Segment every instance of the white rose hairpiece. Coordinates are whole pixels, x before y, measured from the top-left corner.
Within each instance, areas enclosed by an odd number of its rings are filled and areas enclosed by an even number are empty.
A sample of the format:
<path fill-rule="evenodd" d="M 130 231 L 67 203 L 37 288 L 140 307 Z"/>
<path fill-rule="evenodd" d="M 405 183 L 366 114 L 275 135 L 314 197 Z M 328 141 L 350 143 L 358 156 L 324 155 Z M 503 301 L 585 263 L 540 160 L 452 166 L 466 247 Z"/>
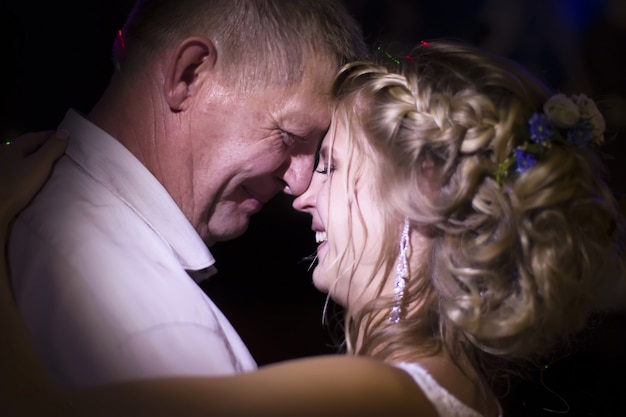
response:
<path fill-rule="evenodd" d="M 497 183 L 501 184 L 502 180 L 513 175 L 519 175 L 535 165 L 540 160 L 544 158 L 554 143 L 582 148 L 592 145 L 600 145 L 604 142 L 605 121 L 593 100 L 582 94 L 568 97 L 563 94 L 555 94 L 548 99 L 543 107 L 543 112 L 534 113 L 528 120 L 528 127 L 520 129 L 519 135 L 524 138 L 523 144 L 515 148 L 512 154 L 503 162 L 499 164 L 496 175 Z"/>

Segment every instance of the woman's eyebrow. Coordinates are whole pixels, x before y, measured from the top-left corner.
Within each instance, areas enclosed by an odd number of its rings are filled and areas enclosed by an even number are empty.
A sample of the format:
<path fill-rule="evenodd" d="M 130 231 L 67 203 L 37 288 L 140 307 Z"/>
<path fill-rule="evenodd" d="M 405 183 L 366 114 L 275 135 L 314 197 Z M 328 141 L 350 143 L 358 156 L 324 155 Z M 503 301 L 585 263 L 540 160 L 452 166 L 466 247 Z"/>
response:
<path fill-rule="evenodd" d="M 328 146 L 326 145 L 324 145 L 320 148 L 319 153 L 320 158 L 326 159 L 328 155 Z"/>

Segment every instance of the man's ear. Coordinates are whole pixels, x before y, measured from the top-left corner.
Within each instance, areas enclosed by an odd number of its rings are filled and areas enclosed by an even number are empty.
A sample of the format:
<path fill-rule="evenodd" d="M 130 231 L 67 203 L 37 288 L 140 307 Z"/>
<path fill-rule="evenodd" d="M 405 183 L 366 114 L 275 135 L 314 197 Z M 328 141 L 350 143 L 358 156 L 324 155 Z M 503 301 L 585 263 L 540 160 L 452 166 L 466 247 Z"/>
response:
<path fill-rule="evenodd" d="M 187 98 L 191 95 L 198 80 L 198 74 L 205 70 L 212 70 L 215 66 L 217 56 L 217 52 L 213 43 L 208 38 L 200 36 L 186 38 L 178 44 L 167 67 L 167 71 L 165 75 L 164 94 L 169 107 L 174 111 L 178 111 L 185 110 L 187 103 Z"/>

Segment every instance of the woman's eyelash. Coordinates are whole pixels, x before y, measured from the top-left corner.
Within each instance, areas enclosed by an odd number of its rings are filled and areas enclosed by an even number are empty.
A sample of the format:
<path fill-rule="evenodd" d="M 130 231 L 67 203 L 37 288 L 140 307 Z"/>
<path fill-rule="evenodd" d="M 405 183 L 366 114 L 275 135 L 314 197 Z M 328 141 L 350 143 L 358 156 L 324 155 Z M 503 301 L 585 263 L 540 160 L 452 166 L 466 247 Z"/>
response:
<path fill-rule="evenodd" d="M 316 173 L 324 174 L 329 174 L 335 171 L 336 167 L 333 165 L 329 166 L 331 167 L 317 168 L 315 170 Z"/>

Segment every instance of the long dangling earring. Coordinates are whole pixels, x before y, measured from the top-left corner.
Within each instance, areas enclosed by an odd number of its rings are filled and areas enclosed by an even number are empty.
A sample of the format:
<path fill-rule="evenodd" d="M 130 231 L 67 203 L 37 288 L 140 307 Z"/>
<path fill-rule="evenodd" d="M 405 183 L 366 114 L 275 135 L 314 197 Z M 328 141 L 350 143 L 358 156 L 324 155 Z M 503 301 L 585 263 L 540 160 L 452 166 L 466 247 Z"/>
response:
<path fill-rule="evenodd" d="M 396 276 L 393 289 L 394 293 L 393 299 L 394 303 L 389 316 L 389 321 L 393 323 L 398 323 L 401 319 L 403 315 L 403 306 L 402 306 L 405 293 L 405 289 L 408 278 L 408 264 L 407 253 L 409 241 L 409 219 L 405 218 L 399 246 L 400 251 L 396 269 Z"/>

